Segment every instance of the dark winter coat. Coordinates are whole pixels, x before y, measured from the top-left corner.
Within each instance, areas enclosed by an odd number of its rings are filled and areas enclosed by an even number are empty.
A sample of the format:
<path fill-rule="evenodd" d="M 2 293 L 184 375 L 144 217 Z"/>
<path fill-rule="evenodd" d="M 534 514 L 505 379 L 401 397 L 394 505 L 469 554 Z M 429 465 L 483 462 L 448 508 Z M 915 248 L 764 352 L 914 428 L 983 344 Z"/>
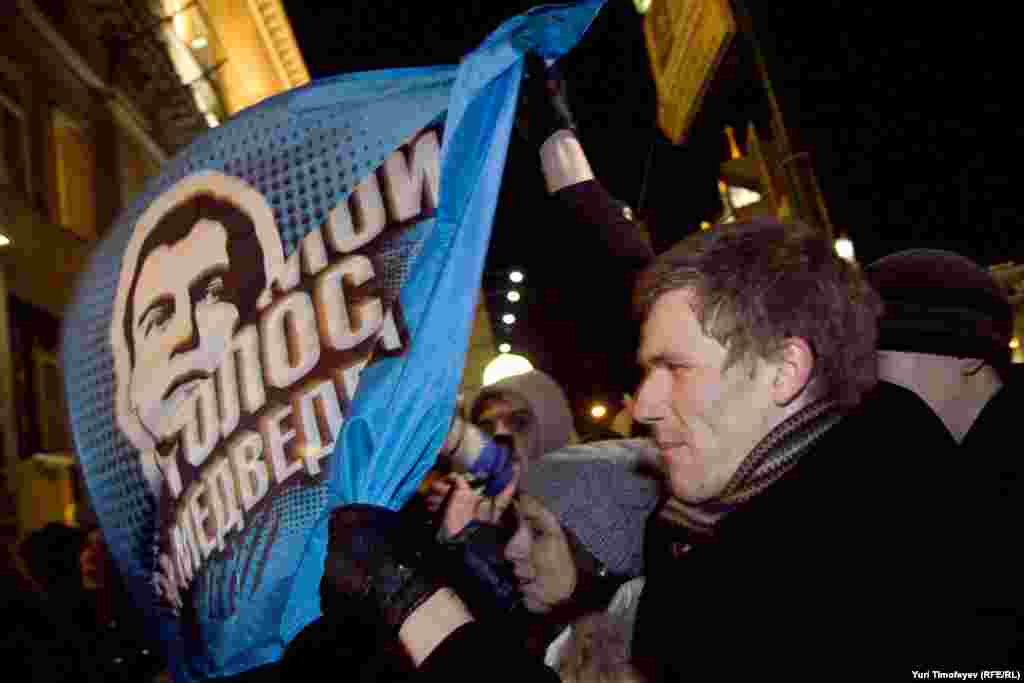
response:
<path fill-rule="evenodd" d="M 713 680 L 737 680 L 737 672 L 783 673 L 794 678 L 832 677 L 853 671 L 881 680 L 973 659 L 975 653 L 963 641 L 962 616 L 970 609 L 959 600 L 956 554 L 964 549 L 950 532 L 959 505 L 950 497 L 957 459 L 951 437 L 928 407 L 910 391 L 882 382 L 859 407 L 826 433 L 785 477 L 721 522 L 714 540 L 702 541 L 653 518 L 647 531 L 648 579 L 640 604 L 634 646 L 634 659 L 656 680 L 679 680 L 710 674 Z"/>

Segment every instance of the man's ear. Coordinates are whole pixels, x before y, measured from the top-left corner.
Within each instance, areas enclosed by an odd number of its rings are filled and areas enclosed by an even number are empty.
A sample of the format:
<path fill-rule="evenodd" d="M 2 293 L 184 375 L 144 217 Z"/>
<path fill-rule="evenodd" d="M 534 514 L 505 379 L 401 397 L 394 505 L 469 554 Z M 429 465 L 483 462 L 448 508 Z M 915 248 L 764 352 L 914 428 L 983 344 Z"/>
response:
<path fill-rule="evenodd" d="M 810 380 L 814 366 L 814 354 L 807 341 L 799 337 L 791 337 L 784 340 L 773 364 L 775 372 L 772 384 L 773 397 L 776 404 L 780 406 L 788 405 L 805 390 Z"/>
<path fill-rule="evenodd" d="M 986 364 L 986 361 L 980 359 L 970 358 L 960 358 L 958 360 L 961 377 L 969 377 L 978 374 Z"/>

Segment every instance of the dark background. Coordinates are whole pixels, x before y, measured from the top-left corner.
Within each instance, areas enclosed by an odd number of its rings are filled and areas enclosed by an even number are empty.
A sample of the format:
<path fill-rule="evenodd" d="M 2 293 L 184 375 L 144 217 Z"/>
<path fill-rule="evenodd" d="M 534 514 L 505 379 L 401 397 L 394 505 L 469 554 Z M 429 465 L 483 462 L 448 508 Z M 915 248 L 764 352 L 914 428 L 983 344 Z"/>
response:
<path fill-rule="evenodd" d="M 862 264 L 912 245 L 954 249 L 988 265 L 1023 258 L 1011 183 L 1019 132 L 1008 112 L 1019 78 L 1011 18 L 997 14 L 997 6 L 924 3 L 771 3 L 747 0 L 746 7 L 795 151 L 810 152 L 835 230 L 850 234 Z M 580 45 L 566 58 L 564 66 L 581 139 L 599 179 L 647 220 L 656 248 L 663 249 L 719 215 L 718 164 L 728 156 L 723 126 L 734 125 L 742 146 L 747 123 L 753 121 L 762 137 L 770 136 L 766 90 L 755 68 L 753 43 L 744 35 L 737 36 L 715 77 L 684 145 L 671 146 L 654 127 L 655 97 L 639 15 L 630 0 L 610 0 Z M 584 432 L 591 425 L 584 412 L 593 400 L 605 400 L 615 408 L 638 379 L 634 361 L 636 324 L 628 315 L 628 284 L 589 234 L 545 194 L 535 150 L 513 137 L 484 282 L 497 342 L 505 341 L 567 387 Z M 456 62 L 504 20 L 539 2 L 416 2 L 385 0 L 324 4 L 295 0 L 284 2 L 313 79 L 352 71 Z M 505 304 L 506 273 L 514 267 L 526 272 L 523 302 Z M 506 310 L 520 319 L 511 329 L 499 321 Z"/>

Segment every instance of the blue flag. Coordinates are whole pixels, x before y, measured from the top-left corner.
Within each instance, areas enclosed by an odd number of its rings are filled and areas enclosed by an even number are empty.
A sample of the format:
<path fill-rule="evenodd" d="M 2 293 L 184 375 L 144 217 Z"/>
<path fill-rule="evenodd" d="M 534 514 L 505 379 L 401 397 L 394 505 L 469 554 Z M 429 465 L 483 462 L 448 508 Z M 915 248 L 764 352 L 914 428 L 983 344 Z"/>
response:
<path fill-rule="evenodd" d="M 362 501 L 396 509 L 406 502 L 434 461 L 453 414 L 527 50 L 556 59 L 580 39 L 604 0 L 538 8 L 507 21 L 459 65 L 362 73 L 327 79 L 270 99 L 204 135 L 168 163 L 98 245 L 65 319 L 63 344 L 68 400 L 78 456 L 103 532 L 127 584 L 165 645 L 177 681 L 233 675 L 279 659 L 288 641 L 319 615 L 318 588 L 325 558 L 326 514 L 337 505 Z"/>

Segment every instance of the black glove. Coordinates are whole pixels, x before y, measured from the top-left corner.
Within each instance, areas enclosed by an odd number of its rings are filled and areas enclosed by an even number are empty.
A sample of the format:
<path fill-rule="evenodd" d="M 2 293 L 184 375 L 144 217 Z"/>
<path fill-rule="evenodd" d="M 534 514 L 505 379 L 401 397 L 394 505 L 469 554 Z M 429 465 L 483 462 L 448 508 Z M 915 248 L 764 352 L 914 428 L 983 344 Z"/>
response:
<path fill-rule="evenodd" d="M 526 72 L 517 121 L 517 127 L 530 143 L 537 148 L 555 132 L 563 129 L 576 130 L 576 123 L 569 107 L 566 84 L 556 63 L 547 68 L 543 59 L 529 51 L 526 55 Z"/>
<path fill-rule="evenodd" d="M 399 513 L 374 505 L 356 504 L 338 508 L 331 513 L 329 524 L 329 542 L 323 581 L 321 586 L 322 608 L 326 617 L 330 618 L 332 606 L 345 605 L 340 609 L 374 609 L 392 633 L 396 633 L 409 615 L 442 586 L 425 568 L 421 549 Z"/>
<path fill-rule="evenodd" d="M 474 615 L 481 619 L 505 614 L 519 607 L 521 602 L 518 585 L 509 563 L 505 560 L 504 549 L 511 535 L 510 530 L 504 526 L 473 521 L 452 538 L 445 538 L 443 534 L 439 534 L 438 541 L 447 556 L 446 575 L 460 596 Z"/>

